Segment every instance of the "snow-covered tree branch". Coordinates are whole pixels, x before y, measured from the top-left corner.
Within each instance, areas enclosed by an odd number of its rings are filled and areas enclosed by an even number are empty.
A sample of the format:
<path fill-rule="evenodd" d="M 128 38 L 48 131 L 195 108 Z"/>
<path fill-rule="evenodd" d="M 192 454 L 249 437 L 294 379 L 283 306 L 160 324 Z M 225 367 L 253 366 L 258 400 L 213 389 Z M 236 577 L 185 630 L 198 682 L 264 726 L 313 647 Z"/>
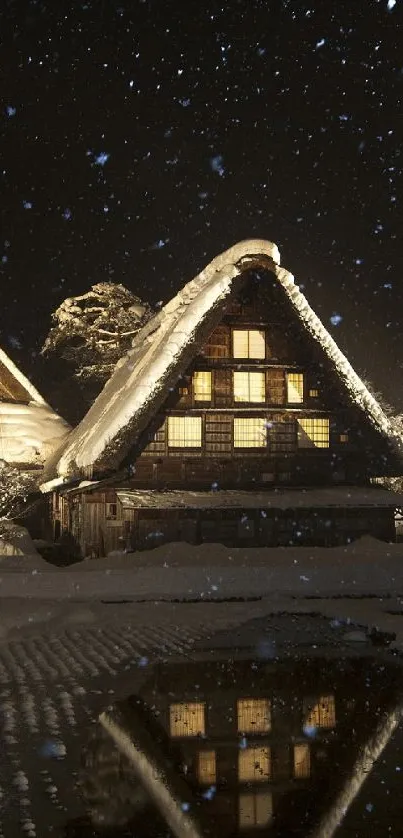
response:
<path fill-rule="evenodd" d="M 67 298 L 52 315 L 53 325 L 41 350 L 44 356 L 62 359 L 67 362 L 74 378 L 81 391 L 87 407 L 98 394 L 110 376 L 117 362 L 129 349 L 134 337 L 140 329 L 154 313 L 150 305 L 144 302 L 121 284 L 102 282 L 91 287 L 89 291 L 81 295 Z"/>
<path fill-rule="evenodd" d="M 36 492 L 37 488 L 35 478 L 28 473 L 23 472 L 7 463 L 3 460 L 0 460 L 0 537 L 2 532 L 4 525 L 13 521 L 28 511 L 26 507 L 27 499 Z"/>

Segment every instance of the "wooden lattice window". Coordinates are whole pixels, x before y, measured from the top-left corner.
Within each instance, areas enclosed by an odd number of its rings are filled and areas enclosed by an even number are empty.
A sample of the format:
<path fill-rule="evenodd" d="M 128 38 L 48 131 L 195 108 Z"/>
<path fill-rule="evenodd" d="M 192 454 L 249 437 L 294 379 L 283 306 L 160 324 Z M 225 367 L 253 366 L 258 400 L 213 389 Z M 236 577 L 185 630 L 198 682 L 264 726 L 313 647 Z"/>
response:
<path fill-rule="evenodd" d="M 265 790 L 256 792 L 244 793 L 239 794 L 239 827 L 242 829 L 251 829 L 259 827 L 264 827 L 269 825 L 272 819 L 273 813 L 273 801 L 271 792 Z"/>
<path fill-rule="evenodd" d="M 329 418 L 311 418 L 305 417 L 303 418 L 298 418 L 298 446 L 301 448 L 310 448 L 314 447 L 321 448 L 329 448 Z"/>
<path fill-rule="evenodd" d="M 234 329 L 232 334 L 233 340 L 233 358 L 242 358 L 265 359 L 266 355 L 265 342 L 265 332 L 262 330 L 242 330 Z"/>
<path fill-rule="evenodd" d="M 234 419 L 234 448 L 265 448 L 267 444 L 267 433 L 266 420 L 261 417 L 240 417 Z"/>
<path fill-rule="evenodd" d="M 197 763 L 197 774 L 199 783 L 203 785 L 208 785 L 216 783 L 216 753 L 214 750 L 206 751 L 208 750 L 199 751 Z"/>
<path fill-rule="evenodd" d="M 312 398 L 318 398 L 319 396 L 319 389 L 315 388 L 311 388 L 310 390 L 309 388 L 309 397 Z"/>
<path fill-rule="evenodd" d="M 270 780 L 271 776 L 271 752 L 268 746 L 262 747 L 258 745 L 239 750 L 238 761 L 238 777 L 240 782 L 266 782 Z"/>
<path fill-rule="evenodd" d="M 180 417 L 168 417 L 167 423 L 168 433 L 168 447 L 187 447 L 200 448 L 202 443 L 202 417 L 196 417 L 182 416 Z"/>
<path fill-rule="evenodd" d="M 176 703 L 170 705 L 170 733 L 172 737 L 196 737 L 205 734 L 205 703 L 192 702 L 194 703 Z"/>
<path fill-rule="evenodd" d="M 310 777 L 311 770 L 310 761 L 310 748 L 308 743 L 302 743 L 294 745 L 293 758 L 293 765 L 294 777 L 298 779 L 304 779 Z"/>
<path fill-rule="evenodd" d="M 326 695 L 313 700 L 307 699 L 304 702 L 304 727 L 310 727 L 331 728 L 335 727 L 336 723 L 335 700 L 334 695 Z"/>
<path fill-rule="evenodd" d="M 248 699 L 239 699 L 237 703 L 238 732 L 245 733 L 264 733 L 270 731 L 271 727 L 271 707 L 269 699 L 246 698 Z"/>
<path fill-rule="evenodd" d="M 212 391 L 212 375 L 211 371 L 195 371 L 193 374 L 193 393 L 195 401 L 211 401 Z"/>
<path fill-rule="evenodd" d="M 303 373 L 287 373 L 286 379 L 287 385 L 287 403 L 303 403 L 304 399 L 304 377 Z"/>
<path fill-rule="evenodd" d="M 265 402 L 265 374 L 262 372 L 233 372 L 233 380 L 234 402 Z"/>

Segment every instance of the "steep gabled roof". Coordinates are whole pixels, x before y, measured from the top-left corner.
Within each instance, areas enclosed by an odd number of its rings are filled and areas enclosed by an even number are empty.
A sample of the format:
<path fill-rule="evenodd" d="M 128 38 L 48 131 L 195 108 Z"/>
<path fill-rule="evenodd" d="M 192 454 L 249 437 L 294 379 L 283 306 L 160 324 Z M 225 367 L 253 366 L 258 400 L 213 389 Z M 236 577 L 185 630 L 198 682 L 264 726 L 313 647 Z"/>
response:
<path fill-rule="evenodd" d="M 255 268 L 265 268 L 271 271 L 304 327 L 325 353 L 354 404 L 363 411 L 374 428 L 400 449 L 402 441 L 377 401 L 356 373 L 312 309 L 294 281 L 293 275 L 279 265 L 280 258 L 277 245 L 264 240 L 253 239 L 240 242 L 217 257 L 172 299 L 138 333 L 128 354 L 119 361 L 109 381 L 77 428 L 71 433 L 54 470 L 47 476 L 63 478 L 75 470 L 79 471 L 91 465 L 99 469 L 113 467 L 122 460 L 165 400 L 170 390 L 198 352 L 200 345 L 220 321 L 225 307 L 239 287 L 239 279 L 245 271 Z"/>
<path fill-rule="evenodd" d="M 0 349 L 0 458 L 11 464 L 30 466 L 42 466 L 55 449 L 68 434 L 70 427 L 62 418 L 55 413 L 28 379 L 18 368 L 4 351 Z"/>

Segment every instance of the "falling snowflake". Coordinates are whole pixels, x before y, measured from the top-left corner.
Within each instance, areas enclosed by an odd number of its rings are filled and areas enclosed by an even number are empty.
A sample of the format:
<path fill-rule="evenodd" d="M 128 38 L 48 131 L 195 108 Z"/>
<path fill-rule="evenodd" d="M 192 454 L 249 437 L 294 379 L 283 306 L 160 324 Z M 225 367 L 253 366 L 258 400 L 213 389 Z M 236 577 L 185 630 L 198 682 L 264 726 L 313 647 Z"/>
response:
<path fill-rule="evenodd" d="M 103 167 L 106 163 L 110 157 L 110 154 L 106 152 L 100 152 L 99 154 L 95 156 L 94 163 L 99 166 Z"/>
<path fill-rule="evenodd" d="M 222 177 L 225 173 L 225 169 L 223 163 L 223 155 L 216 155 L 210 159 L 210 164 L 212 171 L 216 173 Z"/>
<path fill-rule="evenodd" d="M 343 318 L 342 317 L 340 314 L 334 313 L 330 318 L 330 322 L 333 326 L 337 326 L 341 323 Z"/>

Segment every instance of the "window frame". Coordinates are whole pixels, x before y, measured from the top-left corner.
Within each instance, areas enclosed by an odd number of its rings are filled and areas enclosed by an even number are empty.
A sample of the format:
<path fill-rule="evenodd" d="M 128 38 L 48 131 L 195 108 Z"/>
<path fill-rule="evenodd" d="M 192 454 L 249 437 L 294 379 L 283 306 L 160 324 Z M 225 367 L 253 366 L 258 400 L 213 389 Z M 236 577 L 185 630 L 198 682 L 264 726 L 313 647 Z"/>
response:
<path fill-rule="evenodd" d="M 213 374 L 212 370 L 194 370 L 192 374 L 192 394 L 193 402 L 198 403 L 203 403 L 210 404 L 213 399 Z M 200 397 L 196 395 L 195 378 L 200 375 L 205 375 L 209 377 L 210 386 L 209 387 L 209 397 Z"/>
<path fill-rule="evenodd" d="M 233 327 L 231 331 L 231 344 L 232 358 L 239 360 L 256 360 L 265 361 L 267 358 L 266 335 L 266 329 L 250 328 L 244 328 L 244 329 Z M 263 337 L 264 351 L 264 355 L 250 355 L 250 332 L 255 332 Z M 247 333 L 248 353 L 247 355 L 235 355 L 235 333 Z"/>
<path fill-rule="evenodd" d="M 267 450 L 268 446 L 268 430 L 266 417 L 258 416 L 234 416 L 232 426 L 232 446 L 234 451 L 247 451 L 256 450 L 258 451 Z M 236 423 L 246 421 L 261 421 L 265 430 L 265 439 L 264 444 L 244 445 L 236 445 Z"/>
<path fill-rule="evenodd" d="M 266 376 L 264 371 L 250 370 L 232 370 L 232 388 L 233 400 L 235 404 L 266 404 Z M 236 396 L 235 377 L 237 376 L 248 376 L 248 399 L 237 398 Z M 263 399 L 254 399 L 250 398 L 251 394 L 251 387 L 250 376 L 260 376 L 261 383 L 263 384 Z"/>
<path fill-rule="evenodd" d="M 196 416 L 170 415 L 166 417 L 166 437 L 167 451 L 174 450 L 184 449 L 188 450 L 201 451 L 203 447 L 204 425 L 202 416 Z M 188 444 L 185 442 L 182 444 L 173 444 L 170 441 L 170 422 L 174 420 L 182 420 L 184 423 L 184 428 L 187 420 L 195 421 L 194 420 L 198 419 L 200 423 L 200 444 Z"/>
<path fill-rule="evenodd" d="M 297 446 L 299 450 L 318 450 L 329 451 L 331 442 L 330 435 L 330 418 L 322 416 L 297 416 Z M 315 440 L 315 435 L 314 424 L 311 431 L 314 435 L 310 436 L 308 431 L 303 424 L 304 422 L 309 423 L 318 423 L 319 427 L 317 429 L 317 437 Z M 303 444 L 304 438 L 310 439 L 311 444 Z M 323 429 L 324 425 L 327 429 L 327 433 L 323 434 Z M 321 444 L 325 441 L 326 444 Z"/>
<path fill-rule="evenodd" d="M 299 404 L 304 404 L 305 398 L 305 376 L 303 372 L 287 371 L 286 374 L 286 397 L 287 405 L 291 404 L 294 405 Z M 298 387 L 292 384 L 291 378 L 301 378 L 302 391 L 300 394 Z M 290 389 L 292 386 L 298 394 L 298 399 L 290 399 Z"/>

